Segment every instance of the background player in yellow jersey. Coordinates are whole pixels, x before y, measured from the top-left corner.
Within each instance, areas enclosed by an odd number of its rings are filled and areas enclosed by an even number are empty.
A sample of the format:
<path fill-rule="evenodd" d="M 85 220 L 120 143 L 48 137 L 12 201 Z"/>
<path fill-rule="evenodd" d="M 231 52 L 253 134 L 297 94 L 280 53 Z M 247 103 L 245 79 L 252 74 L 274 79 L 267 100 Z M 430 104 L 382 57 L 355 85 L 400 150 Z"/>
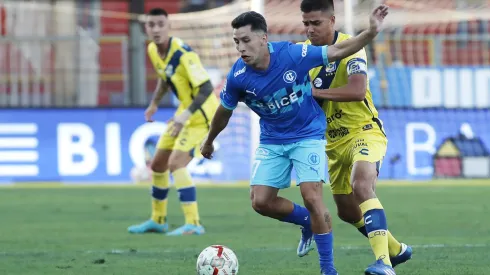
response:
<path fill-rule="evenodd" d="M 169 123 L 166 132 L 162 134 L 158 142 L 157 151 L 151 164 L 152 174 L 152 211 L 151 218 L 143 223 L 131 226 L 127 229 L 131 233 L 160 232 L 165 234 L 168 230 L 167 215 L 167 197 L 169 189 L 169 177 L 171 172 L 178 192 L 185 218 L 185 224 L 166 235 L 204 234 L 204 229 L 200 222 L 196 198 L 196 189 L 186 167 L 192 159 L 195 153 L 199 153 L 199 148 L 209 129 L 209 124 L 219 104 L 218 98 L 212 93 L 213 89 L 208 74 L 201 64 L 199 57 L 191 48 L 178 38 L 169 36 L 169 22 L 167 12 L 160 8 L 154 8 L 147 14 L 146 31 L 152 41 L 148 46 L 148 55 L 159 77 L 158 83 L 152 100 L 145 113 L 145 117 L 148 122 L 152 122 L 152 117 L 156 112 L 160 101 L 169 87 L 178 98 L 180 104 L 173 118 Z"/>
<path fill-rule="evenodd" d="M 357 227 L 362 234 L 368 237 L 377 261 L 366 269 L 365 274 L 395 274 L 391 266 L 395 266 L 406 261 L 411 258 L 412 248 L 398 242 L 388 230 L 386 218 L 383 208 L 375 193 L 375 186 L 381 163 L 385 155 L 387 146 L 387 140 L 381 121 L 378 117 L 378 112 L 373 104 L 367 76 L 367 60 L 364 48 L 355 54 L 336 62 L 332 62 L 326 66 L 318 67 L 310 71 L 310 77 L 313 83 L 315 96 L 325 112 L 327 119 L 327 144 L 326 149 L 331 188 L 337 206 L 339 218 Z M 308 39 L 305 43 L 319 46 L 335 44 L 350 38 L 350 36 L 334 30 L 335 18 L 333 0 L 303 0 L 301 4 L 302 17 Z"/>

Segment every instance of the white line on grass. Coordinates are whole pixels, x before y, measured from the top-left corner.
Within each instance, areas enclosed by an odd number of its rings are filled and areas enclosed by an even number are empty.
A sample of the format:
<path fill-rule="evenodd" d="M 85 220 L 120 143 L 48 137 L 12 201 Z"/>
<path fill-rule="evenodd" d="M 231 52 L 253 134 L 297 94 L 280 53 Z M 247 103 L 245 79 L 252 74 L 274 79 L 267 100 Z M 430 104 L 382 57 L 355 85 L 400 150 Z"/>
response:
<path fill-rule="evenodd" d="M 144 254 L 167 253 L 195 253 L 199 252 L 199 248 L 184 248 L 182 249 L 145 249 L 141 250 L 135 249 L 120 249 L 98 250 L 72 251 L 75 253 L 88 254 L 113 254 L 117 255 L 132 254 Z M 482 244 L 424 244 L 410 245 L 416 249 L 438 249 L 461 248 L 467 249 L 478 248 L 486 248 L 490 247 L 490 244 L 480 243 Z M 39 256 L 46 255 L 59 254 L 58 252 L 52 251 L 24 251 L 14 252 L 0 251 L 0 257 L 5 256 L 30 256 L 34 255 Z M 263 247 L 261 248 L 248 248 L 236 249 L 239 250 L 245 250 L 253 252 L 284 252 L 295 251 L 296 247 Z M 339 247 L 334 247 L 335 250 L 369 250 L 369 246 L 341 246 Z M 63 252 L 65 255 L 67 252 Z"/>
<path fill-rule="evenodd" d="M 115 254 L 148 253 L 168 253 L 191 252 L 196 252 L 196 249 L 190 248 L 185 248 L 183 249 L 161 249 L 149 250 L 133 250 L 113 249 L 108 251 L 94 250 L 90 250 L 84 252 L 90 254 L 104 253 Z M 490 247 L 490 244 L 424 244 L 422 245 L 410 245 L 415 249 L 419 248 L 424 249 L 447 248 L 481 248 Z M 294 251 L 297 249 L 294 247 L 264 247 L 260 248 L 247 248 L 241 249 L 255 252 L 275 252 Z M 371 249 L 367 246 L 342 246 L 338 247 L 334 247 L 334 250 L 367 250 Z"/>

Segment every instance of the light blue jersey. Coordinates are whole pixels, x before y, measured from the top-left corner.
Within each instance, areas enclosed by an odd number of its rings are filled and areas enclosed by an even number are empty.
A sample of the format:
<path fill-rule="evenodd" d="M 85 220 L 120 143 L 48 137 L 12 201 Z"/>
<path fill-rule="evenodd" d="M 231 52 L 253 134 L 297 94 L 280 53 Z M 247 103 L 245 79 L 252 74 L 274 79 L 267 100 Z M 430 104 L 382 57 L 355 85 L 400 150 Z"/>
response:
<path fill-rule="evenodd" d="M 221 93 L 221 103 L 225 108 L 233 110 L 241 100 L 259 116 L 261 132 L 260 144 L 256 151 L 252 169 L 251 184 L 268 186 L 279 189 L 286 188 L 290 186 L 292 168 L 295 168 L 298 185 L 304 182 L 318 182 L 325 181 L 325 170 L 326 164 L 325 143 L 326 118 L 323 111 L 312 96 L 309 74 L 310 69 L 316 67 L 328 64 L 327 51 L 327 46 L 319 47 L 305 44 L 301 45 L 285 42 L 269 43 L 270 65 L 266 71 L 258 71 L 247 65 L 240 59 L 234 65 L 228 75 L 226 83 Z"/>
<path fill-rule="evenodd" d="M 247 65 L 240 59 L 234 64 L 227 77 L 226 83 L 221 93 L 221 104 L 226 108 L 232 110 L 236 107 L 239 101 L 243 102 L 250 108 L 259 115 L 261 133 L 260 144 L 288 144 L 307 139 L 324 139 L 326 127 L 326 119 L 323 111 L 313 98 L 308 70 L 323 65 L 328 65 L 327 46 L 319 47 L 305 44 L 301 45 L 288 42 L 269 43 L 270 61 L 268 69 L 264 71 L 258 71 Z"/>

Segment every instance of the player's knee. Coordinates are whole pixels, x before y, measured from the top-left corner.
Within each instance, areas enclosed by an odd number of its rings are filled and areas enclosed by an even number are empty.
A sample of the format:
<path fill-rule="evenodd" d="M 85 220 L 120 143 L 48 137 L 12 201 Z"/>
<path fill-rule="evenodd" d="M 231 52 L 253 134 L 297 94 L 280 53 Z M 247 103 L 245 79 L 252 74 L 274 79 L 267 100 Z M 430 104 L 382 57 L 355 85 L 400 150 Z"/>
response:
<path fill-rule="evenodd" d="M 375 182 L 363 180 L 352 181 L 353 192 L 356 198 L 359 202 L 363 202 L 365 201 L 376 197 L 375 190 Z"/>
<path fill-rule="evenodd" d="M 160 158 L 154 158 L 151 163 L 150 167 L 153 172 L 162 173 L 166 171 L 167 171 L 168 168 L 167 161 L 164 160 Z"/>
<path fill-rule="evenodd" d="M 171 173 L 179 169 L 184 168 L 186 167 L 192 158 L 191 157 L 188 153 L 175 151 L 170 157 L 169 160 L 168 165 L 168 169 L 169 169 Z"/>
<path fill-rule="evenodd" d="M 309 192 L 310 193 L 303 194 L 303 200 L 306 208 L 312 213 L 316 213 L 323 212 L 325 208 L 324 202 L 323 201 L 323 197 L 321 193 Z"/>
<path fill-rule="evenodd" d="M 311 212 L 322 212 L 325 207 L 323 202 L 323 198 L 322 183 L 317 183 L 310 182 L 306 183 L 302 183 L 300 186 L 303 199 L 306 208 Z"/>
<path fill-rule="evenodd" d="M 262 215 L 266 215 L 270 213 L 272 208 L 271 205 L 271 201 L 264 197 L 254 196 L 253 196 L 251 197 L 252 201 L 252 208 L 258 213 Z"/>

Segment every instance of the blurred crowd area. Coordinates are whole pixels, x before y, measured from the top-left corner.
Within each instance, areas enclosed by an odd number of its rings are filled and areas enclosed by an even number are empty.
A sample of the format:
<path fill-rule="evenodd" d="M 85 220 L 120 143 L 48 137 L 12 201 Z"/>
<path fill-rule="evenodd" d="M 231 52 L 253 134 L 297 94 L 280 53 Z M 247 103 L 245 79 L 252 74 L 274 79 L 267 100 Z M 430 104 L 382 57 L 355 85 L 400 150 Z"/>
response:
<path fill-rule="evenodd" d="M 131 72 L 131 54 L 143 48 L 144 41 L 135 41 L 129 32 L 131 19 L 141 19 L 140 14 L 130 14 L 130 1 L 70 0 L 51 1 L 34 0 L 30 1 L 1 1 L 0 9 L 0 107 L 97 106 L 127 106 L 142 105 L 132 100 L 135 93 L 142 93 L 149 98 L 157 79 L 150 62 L 146 60 L 143 89 L 136 91 L 130 88 L 130 82 L 139 81 Z M 490 0 L 385 0 L 391 10 L 386 29 L 367 49 L 370 66 L 377 69 L 381 78 L 385 69 L 393 66 L 488 66 L 490 62 Z M 182 38 L 201 55 L 201 59 L 210 72 L 215 88 L 219 91 L 226 73 L 237 57 L 231 36 L 230 21 L 239 13 L 249 9 L 251 3 L 246 0 L 187 0 L 183 1 L 163 0 L 146 0 L 143 7 L 145 12 L 155 7 L 163 7 L 171 14 L 172 26 L 171 34 Z M 295 42 L 305 39 L 299 8 L 301 0 L 264 0 L 264 13 L 268 21 L 270 40 L 289 40 Z M 344 13 L 344 1 L 335 1 L 337 30 L 345 30 L 347 23 L 352 23 L 355 31 L 361 31 L 368 22 L 368 16 L 373 6 L 373 0 L 352 0 L 354 20 L 346 23 Z M 170 93 L 161 105 L 173 106 L 177 103 Z M 396 78 L 396 85 L 408 85 L 403 77 Z M 384 78 L 381 87 L 387 86 Z"/>

